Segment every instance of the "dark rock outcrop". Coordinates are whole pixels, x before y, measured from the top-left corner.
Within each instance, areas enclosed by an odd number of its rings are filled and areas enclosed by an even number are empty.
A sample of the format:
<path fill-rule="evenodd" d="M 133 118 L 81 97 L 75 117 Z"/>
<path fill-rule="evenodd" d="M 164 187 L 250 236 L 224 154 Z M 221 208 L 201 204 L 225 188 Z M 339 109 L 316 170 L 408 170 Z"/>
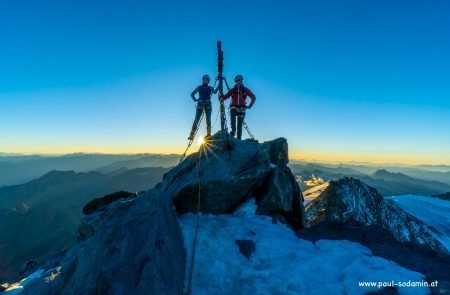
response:
<path fill-rule="evenodd" d="M 267 142 L 266 142 L 262 144 L 268 146 L 270 159 L 272 164 L 274 164 L 281 168 L 286 167 L 289 161 L 288 150 L 288 144 L 286 139 L 284 138 L 277 138 L 277 139 Z"/>
<path fill-rule="evenodd" d="M 250 259 L 251 255 L 255 252 L 256 248 L 256 245 L 254 241 L 250 240 L 236 240 L 236 244 L 237 244 L 242 255 L 248 259 Z"/>
<path fill-rule="evenodd" d="M 28 261 L 25 266 L 19 274 L 19 277 L 24 275 L 28 273 L 33 270 L 35 270 L 38 265 L 38 262 L 33 260 L 29 261 Z"/>
<path fill-rule="evenodd" d="M 257 205 L 258 205 L 256 213 L 262 215 L 267 215 L 276 216 L 284 220 L 295 228 L 302 228 L 304 223 L 304 213 L 302 193 L 289 167 L 282 167 L 284 168 L 275 167 L 265 181 L 254 193 L 257 199 Z"/>
<path fill-rule="evenodd" d="M 266 178 L 270 171 L 270 159 L 268 146 L 261 145 L 256 142 L 244 141 L 239 141 L 225 133 L 218 133 L 211 138 L 209 145 L 203 145 L 199 151 L 189 156 L 180 164 L 165 175 L 160 189 L 173 195 L 176 208 L 180 213 L 197 211 L 198 180 L 200 179 L 202 196 L 201 211 L 214 214 L 223 213 L 231 210 L 239 204 Z"/>
<path fill-rule="evenodd" d="M 280 217 L 295 228 L 303 227 L 302 220 L 304 214 L 301 191 L 290 170 L 287 166 L 288 160 L 288 145 L 286 139 L 280 138 L 261 144 L 254 140 L 237 140 L 225 132 L 217 132 L 208 142 L 202 146 L 198 152 L 191 155 L 164 176 L 164 180 L 157 187 L 173 196 L 174 203 L 179 213 L 196 212 L 200 180 L 201 199 L 200 208 L 202 212 L 217 214 L 231 212 L 252 195 L 257 196 L 258 214 L 262 214 Z"/>
<path fill-rule="evenodd" d="M 87 203 L 83 208 L 82 212 L 86 215 L 90 214 L 99 209 L 100 209 L 117 200 L 130 198 L 131 197 L 136 197 L 137 195 L 136 193 L 124 191 L 120 191 L 98 198 L 96 198 Z"/>
<path fill-rule="evenodd" d="M 8 287 L 10 285 L 6 284 L 2 284 L 1 286 L 0 284 L 0 292 L 1 292 L 5 291 Z"/>
<path fill-rule="evenodd" d="M 176 219 L 176 215 L 170 196 L 158 190 L 151 190 L 137 197 L 114 202 L 86 216 L 83 222 L 89 229 L 89 233 L 83 232 L 83 236 L 80 242 L 67 251 L 60 263 L 59 267 L 49 270 L 37 280 L 31 283 L 24 289 L 23 294 L 182 294 L 185 265 L 185 253 L 182 234 Z"/>
<path fill-rule="evenodd" d="M 435 235 L 428 226 L 418 219 L 405 211 L 393 201 L 384 199 L 374 188 L 370 187 L 356 179 L 347 177 L 339 180 L 330 182 L 330 185 L 315 199 L 310 202 L 306 207 L 306 211 L 307 227 L 311 227 L 323 221 L 344 223 L 349 222 L 359 222 L 366 225 L 379 225 L 392 234 L 394 238 L 401 242 L 409 242 L 432 250 L 445 255 L 450 255 L 449 251 Z"/>
<path fill-rule="evenodd" d="M 436 195 L 432 195 L 431 197 L 440 198 L 440 199 L 450 201 L 450 192 L 445 193 Z"/>

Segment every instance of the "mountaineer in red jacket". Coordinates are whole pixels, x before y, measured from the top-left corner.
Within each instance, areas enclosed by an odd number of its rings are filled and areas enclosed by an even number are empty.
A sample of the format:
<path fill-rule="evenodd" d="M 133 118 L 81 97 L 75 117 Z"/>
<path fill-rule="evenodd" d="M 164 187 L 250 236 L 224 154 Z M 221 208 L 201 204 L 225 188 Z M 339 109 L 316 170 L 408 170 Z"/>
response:
<path fill-rule="evenodd" d="M 243 76 L 238 74 L 235 78 L 235 86 L 229 90 L 226 94 L 221 97 L 222 100 L 226 100 L 230 97 L 232 98 L 230 106 L 230 111 L 231 127 L 232 131 L 229 133 L 234 137 L 236 134 L 236 121 L 237 119 L 237 139 L 241 139 L 242 133 L 242 126 L 244 121 L 246 109 L 250 109 L 253 105 L 256 99 L 255 95 L 254 95 L 250 89 L 246 88 L 243 84 Z M 247 95 L 252 100 L 248 106 L 246 105 L 246 101 Z"/>

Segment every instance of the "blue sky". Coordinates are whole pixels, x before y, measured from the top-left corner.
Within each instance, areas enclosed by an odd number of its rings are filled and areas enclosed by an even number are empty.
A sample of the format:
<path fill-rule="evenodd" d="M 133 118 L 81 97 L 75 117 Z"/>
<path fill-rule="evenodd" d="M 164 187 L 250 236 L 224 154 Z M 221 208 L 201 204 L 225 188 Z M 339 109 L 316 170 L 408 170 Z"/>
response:
<path fill-rule="evenodd" d="M 450 1 L 134 1 L 18 1 L 1 1 L 0 8 L 0 76 L 1 128 L 0 151 L 36 153 L 96 152 L 182 152 L 194 114 L 194 106 L 188 95 L 200 82 L 203 73 L 216 74 L 216 40 L 222 40 L 225 53 L 225 75 L 231 79 L 239 72 L 245 76 L 245 84 L 258 96 L 254 108 L 248 112 L 247 121 L 254 134 L 262 141 L 281 136 L 288 138 L 292 157 L 321 160 L 426 163 L 450 163 Z M 213 113 L 213 122 L 218 108 L 215 102 Z"/>

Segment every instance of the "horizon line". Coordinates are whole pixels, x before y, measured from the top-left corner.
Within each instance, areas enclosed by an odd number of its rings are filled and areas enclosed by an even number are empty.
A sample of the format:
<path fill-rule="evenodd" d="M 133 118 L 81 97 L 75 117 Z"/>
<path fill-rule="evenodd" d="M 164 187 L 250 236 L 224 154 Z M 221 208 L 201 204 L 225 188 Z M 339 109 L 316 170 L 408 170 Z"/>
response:
<path fill-rule="evenodd" d="M 441 162 L 440 164 L 434 163 L 428 163 L 424 162 L 416 163 L 381 161 L 373 161 L 369 160 L 365 161 L 351 160 L 328 160 L 317 158 L 305 158 L 292 156 L 292 154 L 299 154 L 297 153 L 289 153 L 289 160 L 294 161 L 310 163 L 317 163 L 339 165 L 339 164 L 356 165 L 387 165 L 410 166 L 449 166 L 450 168 L 450 163 Z M 59 157 L 73 155 L 130 155 L 128 156 L 137 155 L 153 155 L 176 156 L 181 156 L 181 153 L 167 152 L 169 153 L 159 152 L 90 152 L 85 151 L 73 152 L 63 152 L 33 153 L 24 152 L 26 153 L 18 152 L 4 152 L 0 151 L 0 158 L 4 158 L 18 156 L 28 156 Z M 194 153 L 195 151 L 188 153 L 188 155 Z"/>

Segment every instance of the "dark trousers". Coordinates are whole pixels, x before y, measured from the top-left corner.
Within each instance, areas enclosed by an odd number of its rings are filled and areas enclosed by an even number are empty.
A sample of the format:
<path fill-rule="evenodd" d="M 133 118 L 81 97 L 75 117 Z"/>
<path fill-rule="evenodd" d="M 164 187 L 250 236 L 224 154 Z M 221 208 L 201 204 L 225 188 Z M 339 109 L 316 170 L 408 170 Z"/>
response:
<path fill-rule="evenodd" d="M 212 109 L 211 105 L 200 105 L 200 103 L 197 107 L 194 121 L 192 126 L 191 133 L 192 134 L 194 134 L 196 130 L 200 119 L 203 112 L 204 111 L 206 119 L 207 136 L 211 134 L 211 117 Z"/>
<path fill-rule="evenodd" d="M 236 121 L 237 123 L 237 138 L 241 140 L 242 134 L 242 126 L 244 121 L 245 115 L 245 109 L 232 107 L 230 110 L 231 127 L 233 137 L 236 133 Z"/>

